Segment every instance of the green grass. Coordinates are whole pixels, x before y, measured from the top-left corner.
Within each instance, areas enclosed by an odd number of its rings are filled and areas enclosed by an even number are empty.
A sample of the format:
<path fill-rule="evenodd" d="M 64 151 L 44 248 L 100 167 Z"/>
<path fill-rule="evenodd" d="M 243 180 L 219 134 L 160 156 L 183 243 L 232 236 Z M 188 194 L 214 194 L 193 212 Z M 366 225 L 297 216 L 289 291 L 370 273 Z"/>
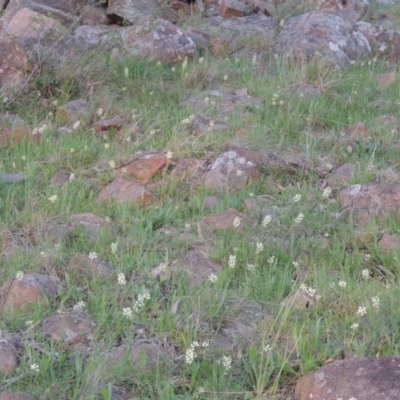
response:
<path fill-rule="evenodd" d="M 336 167 L 348 162 L 358 165 L 352 183 L 374 182 L 389 166 L 397 168 L 399 148 L 393 145 L 398 133 L 376 121 L 382 114 L 398 114 L 399 92 L 396 84 L 382 92 L 376 90 L 375 77 L 394 68 L 383 61 L 352 65 L 339 70 L 316 62 L 306 66 L 290 66 L 278 61 L 267 61 L 264 74 L 257 72 L 249 57 L 218 59 L 206 54 L 201 65 L 197 57 L 185 68 L 145 62 L 132 57 L 118 63 L 101 53 L 82 61 L 82 71 L 76 75 L 77 65 L 66 65 L 55 74 L 51 64 L 45 65 L 32 80 L 32 88 L 11 104 L 2 104 L 0 112 L 18 113 L 31 129 L 47 124 L 40 143 L 25 141 L 0 148 L 0 171 L 25 173 L 27 182 L 0 186 L 0 242 L 5 253 L 8 235 L 20 238 L 18 247 L 1 258 L 0 283 L 8 282 L 19 271 L 57 275 L 62 281 L 62 294 L 47 305 L 5 315 L 0 321 L 0 331 L 22 334 L 21 362 L 15 376 L 0 378 L 0 386 L 12 391 L 23 391 L 44 399 L 111 399 L 115 389 L 126 390 L 130 397 L 145 399 L 273 399 L 278 393 L 290 392 L 297 377 L 322 365 L 330 358 L 398 354 L 400 331 L 398 278 L 400 258 L 399 252 L 383 253 L 376 244 L 382 231 L 398 234 L 398 220 L 374 221 L 362 229 L 368 239 L 360 241 L 352 216 L 340 209 L 335 190 L 327 200 L 322 197 L 321 179 L 316 170 L 322 156 Z M 263 149 L 303 155 L 310 166 L 308 172 L 264 171 L 261 179 L 236 193 L 217 193 L 219 202 L 213 211 L 202 210 L 203 197 L 213 194 L 194 181 L 168 183 L 154 190 L 163 199 L 159 205 L 144 209 L 128 204 L 96 203 L 97 192 L 116 176 L 108 164 L 111 160 L 117 165 L 130 159 L 138 151 L 172 151 L 177 160 L 194 157 L 211 162 L 222 152 L 238 144 L 254 150 Z M 247 88 L 250 95 L 263 101 L 262 107 L 231 116 L 228 131 L 196 136 L 179 123 L 196 112 L 182 105 L 183 96 L 217 86 L 234 89 Z M 40 322 L 62 307 L 68 310 L 82 300 L 96 325 L 89 358 L 71 352 L 42 336 Z M 270 195 L 271 202 L 255 215 L 260 224 L 244 233 L 219 231 L 208 234 L 199 231 L 198 224 L 205 215 L 232 207 L 243 213 L 243 201 L 254 195 Z M 105 357 L 115 346 L 130 344 L 139 338 L 165 343 L 172 350 L 168 362 L 157 360 L 151 371 L 136 369 L 126 361 L 112 368 L 105 367 Z M 259 304 L 268 315 L 252 331 L 253 336 L 243 349 L 214 346 L 219 334 L 236 322 L 237 313 L 229 301 L 236 297 Z M 65 223 L 72 215 L 88 212 L 111 219 L 116 230 L 106 230 L 94 241 L 78 229 L 64 241 L 41 233 L 47 222 Z M 193 283 L 178 266 L 189 251 L 204 245 L 209 259 L 222 267 L 216 282 Z M 67 268 L 74 255 L 94 253 L 115 268 L 115 277 L 103 281 L 72 276 Z M 57 106 L 77 98 L 86 98 L 91 105 L 79 129 L 59 134 L 55 120 Z M 131 140 L 125 143 L 112 131 L 108 137 L 90 132 L 100 107 L 107 117 L 124 116 L 131 123 L 127 133 Z M 369 138 L 350 154 L 345 147 L 334 147 L 347 127 L 361 121 L 367 125 Z M 290 300 L 303 283 L 321 296 L 313 307 L 298 309 Z M 133 304 L 146 289 L 151 295 L 131 321 L 122 314 L 128 300 Z M 322 90 L 320 96 L 300 97 L 289 94 L 291 89 L 306 82 Z M 59 189 L 49 183 L 56 172 L 75 173 L 76 179 Z M 210 341 L 210 347 L 194 347 L 197 356 L 189 366 L 184 355 L 193 342 Z M 163 262 L 167 268 L 156 280 L 150 272 Z M 117 284 L 117 273 L 125 273 L 127 285 Z M 219 110 L 211 105 L 206 114 L 217 118 Z M 273 216 L 266 228 L 260 223 L 266 214 Z M 232 358 L 230 369 L 221 362 L 223 356 Z M 237 255 L 234 268 L 227 267 L 231 255 Z M 372 297 L 380 298 L 379 308 L 372 306 Z M 366 307 L 366 316 L 357 315 L 359 307 Z M 370 279 L 363 279 L 362 270 L 369 269 Z M 294 221 L 301 212 L 305 216 L 301 224 Z M 33 340 L 46 351 L 32 349 Z M 264 244 L 261 253 L 256 251 L 257 242 Z M 31 371 L 31 364 L 38 364 L 39 372 Z M 293 202 L 294 195 L 301 194 L 301 201 Z M 209 73 L 217 83 L 209 84 Z M 54 204 L 48 198 L 57 194 Z"/>

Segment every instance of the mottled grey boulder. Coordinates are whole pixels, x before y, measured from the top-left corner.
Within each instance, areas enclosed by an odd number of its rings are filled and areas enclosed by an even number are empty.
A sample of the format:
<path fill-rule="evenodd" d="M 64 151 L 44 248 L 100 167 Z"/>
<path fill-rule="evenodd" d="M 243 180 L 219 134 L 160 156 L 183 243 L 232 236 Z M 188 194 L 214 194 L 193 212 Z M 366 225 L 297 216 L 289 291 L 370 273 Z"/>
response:
<path fill-rule="evenodd" d="M 335 15 L 330 14 L 310 12 L 290 19 L 284 26 L 272 46 L 272 52 L 287 59 L 299 61 L 308 61 L 316 56 L 320 57 L 324 60 L 335 64 L 341 67 L 345 66 L 351 62 L 367 58 L 371 52 L 371 48 L 368 41 L 362 33 L 352 24 Z"/>

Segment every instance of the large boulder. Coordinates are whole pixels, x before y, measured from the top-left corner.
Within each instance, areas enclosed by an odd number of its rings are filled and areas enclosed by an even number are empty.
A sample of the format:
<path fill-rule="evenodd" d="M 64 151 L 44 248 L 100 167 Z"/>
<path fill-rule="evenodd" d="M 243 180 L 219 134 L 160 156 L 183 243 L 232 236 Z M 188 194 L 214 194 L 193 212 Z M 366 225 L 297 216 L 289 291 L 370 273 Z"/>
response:
<path fill-rule="evenodd" d="M 372 400 L 396 400 L 400 398 L 400 382 L 398 378 L 400 371 L 400 356 L 390 356 L 388 357 L 377 357 L 346 359 L 328 364 L 302 377 L 297 383 L 295 391 L 295 400 L 337 400 L 341 399 Z"/>
<path fill-rule="evenodd" d="M 287 59 L 298 61 L 307 61 L 317 56 L 328 62 L 335 64 L 341 67 L 348 65 L 351 61 L 355 61 L 367 58 L 371 53 L 371 48 L 368 41 L 362 33 L 352 24 L 333 14 L 311 12 L 289 19 L 282 29 L 272 46 L 273 53 Z"/>

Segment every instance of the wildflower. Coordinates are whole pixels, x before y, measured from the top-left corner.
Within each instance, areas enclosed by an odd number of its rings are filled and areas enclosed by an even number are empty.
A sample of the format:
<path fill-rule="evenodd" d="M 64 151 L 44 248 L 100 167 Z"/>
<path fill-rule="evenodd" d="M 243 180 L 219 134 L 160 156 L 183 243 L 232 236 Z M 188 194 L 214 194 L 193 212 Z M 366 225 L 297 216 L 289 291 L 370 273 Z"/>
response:
<path fill-rule="evenodd" d="M 49 112 L 48 115 L 50 117 L 54 116 L 53 115 L 53 112 Z"/>
<path fill-rule="evenodd" d="M 126 142 L 131 142 L 131 137 L 129 136 L 128 135 L 125 139 Z"/>
<path fill-rule="evenodd" d="M 39 365 L 37 364 L 31 364 L 30 367 L 30 369 L 34 372 L 38 373 L 40 370 Z"/>
<path fill-rule="evenodd" d="M 365 256 L 364 256 L 366 261 L 370 261 L 371 257 L 371 255 L 369 254 L 365 254 Z"/>
<path fill-rule="evenodd" d="M 141 295 L 140 293 L 138 297 L 138 298 L 134 304 L 133 307 L 134 311 L 138 313 L 143 306 L 144 306 L 145 301 L 150 299 L 150 293 L 146 288 Z"/>
<path fill-rule="evenodd" d="M 212 283 L 215 283 L 218 279 L 218 277 L 214 274 L 213 273 L 209 275 L 208 280 L 209 281 Z"/>
<path fill-rule="evenodd" d="M 80 120 L 77 120 L 73 125 L 73 130 L 77 130 L 79 127 L 81 123 Z"/>
<path fill-rule="evenodd" d="M 47 253 L 45 251 L 41 251 L 40 254 L 43 258 L 47 257 Z"/>
<path fill-rule="evenodd" d="M 231 369 L 232 359 L 230 356 L 222 356 L 222 363 L 225 370 L 224 374 L 226 375 L 229 370 Z"/>
<path fill-rule="evenodd" d="M 215 125 L 215 121 L 211 119 L 210 118 L 209 125 L 211 128 Z"/>
<path fill-rule="evenodd" d="M 167 268 L 167 264 L 163 262 L 164 263 L 160 263 L 159 265 L 159 269 L 161 273 L 165 272 Z"/>
<path fill-rule="evenodd" d="M 343 288 L 345 288 L 347 284 L 346 281 L 339 281 L 338 285 Z"/>
<path fill-rule="evenodd" d="M 57 106 L 58 104 L 58 100 L 54 100 L 53 103 L 54 106 Z"/>
<path fill-rule="evenodd" d="M 254 272 L 256 269 L 255 265 L 253 264 L 247 264 L 247 268 L 250 272 Z"/>
<path fill-rule="evenodd" d="M 21 156 L 21 158 L 24 162 L 26 160 L 26 156 L 22 155 L 24 156 Z"/>
<path fill-rule="evenodd" d="M 73 173 L 71 173 L 69 177 L 69 181 L 70 183 L 74 181 L 76 178 L 75 174 Z"/>
<path fill-rule="evenodd" d="M 21 270 L 17 271 L 15 278 L 19 281 L 22 281 L 24 275 L 23 271 L 19 271 Z"/>
<path fill-rule="evenodd" d="M 102 116 L 104 112 L 102 108 L 99 108 L 97 112 L 97 115 L 101 117 Z"/>
<path fill-rule="evenodd" d="M 373 297 L 371 298 L 372 306 L 376 309 L 378 309 L 380 304 L 380 300 L 379 297 Z"/>
<path fill-rule="evenodd" d="M 174 68 L 176 67 L 172 67 L 171 70 L 173 72 L 175 72 L 176 69 Z"/>
<path fill-rule="evenodd" d="M 161 65 L 161 61 L 157 61 L 156 65 L 159 66 Z"/>
<path fill-rule="evenodd" d="M 150 130 L 149 134 L 152 135 L 153 135 L 157 132 L 153 129 L 151 130 Z"/>
<path fill-rule="evenodd" d="M 121 170 L 122 173 L 127 173 L 127 168 L 125 167 L 124 166 Z"/>
<path fill-rule="evenodd" d="M 270 223 L 272 218 L 271 219 L 271 215 L 266 215 L 263 220 L 262 222 L 262 226 L 265 227 Z"/>
<path fill-rule="evenodd" d="M 362 316 L 366 315 L 366 307 L 363 307 L 359 306 L 356 314 Z"/>
<path fill-rule="evenodd" d="M 206 348 L 208 348 L 210 344 L 209 341 L 204 341 L 201 343 L 201 347 Z"/>
<path fill-rule="evenodd" d="M 185 228 L 186 230 L 190 230 L 191 226 L 190 227 L 190 223 L 186 222 L 185 224 Z"/>
<path fill-rule="evenodd" d="M 322 194 L 322 198 L 325 199 L 329 198 L 330 194 L 331 194 L 332 190 L 330 187 L 326 187 L 323 192 Z"/>
<path fill-rule="evenodd" d="M 268 344 L 268 346 L 267 344 L 264 348 L 264 352 L 267 353 L 272 350 L 272 346 Z"/>
<path fill-rule="evenodd" d="M 105 217 L 106 222 L 111 223 L 111 218 L 108 216 Z"/>
<path fill-rule="evenodd" d="M 228 80 L 228 75 L 224 75 L 223 80 L 226 81 Z"/>
<path fill-rule="evenodd" d="M 273 264 L 275 260 L 275 256 L 272 256 L 268 258 L 268 262 L 269 264 Z"/>
<path fill-rule="evenodd" d="M 238 169 L 236 174 L 237 176 L 241 176 L 245 173 L 243 171 L 239 170 Z"/>
<path fill-rule="evenodd" d="M 27 320 L 29 321 L 26 321 L 26 325 L 29 327 L 30 327 L 35 323 L 31 320 Z"/>
<path fill-rule="evenodd" d="M 97 259 L 97 253 L 95 252 L 90 252 L 89 255 L 89 259 L 94 260 L 92 259 Z"/>
<path fill-rule="evenodd" d="M 109 149 L 110 148 L 110 144 L 109 143 L 105 143 L 104 146 L 105 149 Z"/>
<path fill-rule="evenodd" d="M 173 155 L 172 151 L 167 151 L 166 156 L 167 159 L 172 159 Z"/>
<path fill-rule="evenodd" d="M 112 159 L 110 162 L 109 160 L 109 165 L 111 168 L 115 168 L 115 163 Z"/>
<path fill-rule="evenodd" d="M 183 62 L 182 65 L 182 71 L 184 71 L 187 67 L 188 62 L 188 58 L 186 57 L 185 57 Z"/>
<path fill-rule="evenodd" d="M 198 60 L 199 64 L 202 64 L 204 61 L 204 57 L 200 57 Z"/>
<path fill-rule="evenodd" d="M 296 203 L 300 201 L 301 199 L 301 194 L 296 194 L 293 198 L 293 202 Z"/>
<path fill-rule="evenodd" d="M 358 323 L 354 323 L 351 325 L 351 329 L 356 330 L 359 326 L 359 324 Z"/>
<path fill-rule="evenodd" d="M 299 267 L 299 263 L 297 261 L 293 261 L 292 264 L 295 268 L 298 268 Z"/>
<path fill-rule="evenodd" d="M 49 197 L 48 200 L 53 203 L 55 203 L 57 201 L 58 197 L 57 195 L 53 195 Z"/>
<path fill-rule="evenodd" d="M 281 21 L 280 19 L 279 26 L 282 27 L 284 25 L 285 21 L 283 18 Z"/>
<path fill-rule="evenodd" d="M 256 243 L 256 247 L 255 254 L 261 253 L 259 252 L 263 251 L 264 248 L 263 243 L 259 242 Z"/>
<path fill-rule="evenodd" d="M 126 278 L 124 273 L 118 273 L 118 275 L 117 279 L 118 285 L 122 285 L 122 286 L 126 285 Z"/>
<path fill-rule="evenodd" d="M 209 97 L 205 97 L 204 102 L 206 104 L 208 104 L 210 100 Z"/>
<path fill-rule="evenodd" d="M 302 213 L 300 213 L 295 219 L 295 223 L 298 225 L 302 222 L 304 218 L 304 214 Z"/>
<path fill-rule="evenodd" d="M 187 350 L 186 348 L 185 359 L 185 363 L 190 365 L 191 364 L 192 364 L 194 360 L 197 356 L 197 355 L 194 350 L 194 347 L 190 346 Z"/>
<path fill-rule="evenodd" d="M 126 66 L 124 69 L 124 74 L 125 78 L 128 78 L 129 76 L 129 70 Z"/>
<path fill-rule="evenodd" d="M 126 87 L 124 87 L 126 86 L 122 87 L 122 91 L 126 91 Z"/>
<path fill-rule="evenodd" d="M 257 63 L 257 57 L 255 53 L 252 58 L 252 64 L 254 67 Z"/>
<path fill-rule="evenodd" d="M 234 268 L 236 263 L 236 255 L 231 255 L 229 256 L 229 260 L 228 264 L 229 268 Z"/>
<path fill-rule="evenodd" d="M 124 317 L 130 320 L 133 318 L 132 309 L 129 307 L 125 307 L 127 308 L 123 308 L 122 313 Z"/>
<path fill-rule="evenodd" d="M 84 301 L 79 301 L 76 305 L 76 306 L 79 310 L 83 310 L 86 306 Z"/>
<path fill-rule="evenodd" d="M 112 254 L 116 254 L 118 245 L 117 243 L 112 243 L 111 246 L 111 250 Z"/>
<path fill-rule="evenodd" d="M 391 287 L 390 283 L 387 283 L 385 286 L 386 289 L 389 289 Z"/>
<path fill-rule="evenodd" d="M 370 277 L 370 273 L 368 269 L 363 269 L 362 272 L 362 278 L 366 280 L 368 280 Z"/>
<path fill-rule="evenodd" d="M 233 225 L 235 228 L 239 227 L 239 226 L 241 222 L 241 218 L 237 216 L 236 216 L 233 221 Z"/>
<path fill-rule="evenodd" d="M 353 150 L 351 146 L 350 145 L 347 147 L 347 151 L 350 155 L 351 154 Z"/>

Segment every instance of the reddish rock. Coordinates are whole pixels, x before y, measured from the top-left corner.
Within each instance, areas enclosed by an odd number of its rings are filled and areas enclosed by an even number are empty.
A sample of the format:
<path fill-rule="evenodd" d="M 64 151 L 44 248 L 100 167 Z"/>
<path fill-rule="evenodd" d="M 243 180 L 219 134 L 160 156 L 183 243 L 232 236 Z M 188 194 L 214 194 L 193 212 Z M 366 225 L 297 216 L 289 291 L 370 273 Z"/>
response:
<path fill-rule="evenodd" d="M 389 72 L 391 73 L 382 74 L 378 76 L 375 78 L 377 86 L 378 91 L 382 91 L 388 88 L 394 84 L 396 80 L 396 73 L 394 72 Z"/>
<path fill-rule="evenodd" d="M 226 18 L 237 17 L 243 17 L 245 13 L 247 7 L 245 3 L 238 0 L 222 0 L 220 3 L 219 9 L 218 10 L 218 14 L 222 17 Z"/>
<path fill-rule="evenodd" d="M 70 346 L 76 350 L 85 349 L 87 344 L 92 340 L 95 330 L 95 324 L 93 320 L 82 312 L 78 311 L 77 313 L 61 313 L 55 314 L 45 319 L 42 323 L 42 332 L 45 337 L 50 337 L 55 343 L 62 342 L 64 346 Z"/>
<path fill-rule="evenodd" d="M 137 180 L 141 183 L 147 183 L 151 178 L 157 174 L 167 166 L 169 161 L 165 153 L 149 153 L 140 155 L 132 161 L 119 167 L 115 170 L 125 177 L 129 177 L 133 178 Z"/>
<path fill-rule="evenodd" d="M 257 221 L 252 219 L 232 208 L 231 208 L 221 213 L 209 215 L 203 218 L 202 223 L 204 226 L 212 230 L 225 230 L 230 231 L 237 230 L 243 232 L 249 229 L 253 228 L 257 225 Z"/>
<path fill-rule="evenodd" d="M 192 39 L 183 31 L 168 21 L 158 18 L 154 20 L 150 18 L 146 18 L 139 23 L 131 27 L 123 28 L 121 34 L 124 46 L 128 53 L 138 57 L 147 59 L 151 61 L 160 61 L 168 63 L 181 63 L 185 58 L 192 59 L 196 52 L 196 46 Z"/>
<path fill-rule="evenodd" d="M 381 217 L 388 217 L 392 214 L 397 214 L 400 207 L 400 186 L 391 184 L 379 183 L 371 183 L 367 184 L 358 184 L 342 190 L 340 193 L 339 200 L 342 207 L 347 207 L 349 210 L 354 211 L 360 224 L 364 224 L 369 221 L 369 219 L 376 216 Z"/>
<path fill-rule="evenodd" d="M 112 199 L 118 203 L 127 202 L 140 205 L 146 207 L 158 202 L 158 199 L 149 191 L 144 187 L 136 183 L 127 181 L 122 178 L 116 178 L 113 182 L 106 186 L 98 195 L 97 202 L 103 202 Z"/>
<path fill-rule="evenodd" d="M 10 36 L 23 39 L 39 39 L 43 35 L 45 31 L 50 29 L 57 30 L 61 32 L 65 30 L 65 29 L 58 21 L 43 14 L 33 11 L 28 8 L 22 8 L 13 15 L 5 30 Z"/>
<path fill-rule="evenodd" d="M 7 128 L 2 130 L 0 126 L 0 147 L 3 147 L 13 143 L 20 143 L 24 141 L 34 142 L 37 143 L 41 141 L 41 134 L 37 133 L 38 134 L 32 134 L 28 128 L 24 126 L 16 126 L 12 128 Z"/>
<path fill-rule="evenodd" d="M 9 311 L 17 311 L 25 309 L 28 306 L 34 304 L 46 304 L 46 300 L 50 300 L 58 295 L 59 289 L 59 282 L 58 278 L 34 273 L 27 273 L 29 274 L 24 274 L 21 280 L 14 279 L 9 282 L 6 282 L 0 289 L 0 314 Z"/>
<path fill-rule="evenodd" d="M 203 200 L 202 204 L 202 208 L 203 210 L 207 210 L 212 209 L 219 205 L 220 202 L 219 201 L 218 197 L 214 196 L 206 196 Z"/>
<path fill-rule="evenodd" d="M 332 174 L 328 179 L 328 181 L 331 187 L 336 188 L 342 187 L 345 186 L 350 183 L 357 169 L 356 165 L 349 163 L 347 163 L 343 165 L 334 170 Z"/>
<path fill-rule="evenodd" d="M 250 181 L 259 179 L 261 175 L 261 171 L 256 153 L 246 150 L 239 149 L 226 152 L 218 156 L 210 170 L 204 174 L 202 179 L 205 187 L 208 188 L 220 191 L 239 190 L 244 188 Z"/>
<path fill-rule="evenodd" d="M 94 126 L 95 131 L 98 132 L 106 131 L 114 129 L 115 130 L 121 129 L 126 123 L 126 120 L 120 117 L 114 117 L 114 118 L 102 120 L 95 123 Z"/>
<path fill-rule="evenodd" d="M 195 134 L 199 135 L 208 132 L 219 131 L 223 131 L 228 129 L 228 125 L 224 122 L 220 120 L 213 119 L 201 113 L 197 113 L 194 117 L 190 125 L 190 130 Z"/>
<path fill-rule="evenodd" d="M 23 86 L 27 77 L 26 73 L 30 71 L 32 66 L 28 59 L 24 49 L 8 37 L 4 35 L 0 35 L 0 94 L 7 95 Z"/>
<path fill-rule="evenodd" d="M 6 338 L 2 338 L 0 341 L 0 375 L 7 376 L 13 374 L 16 370 L 19 364 L 18 355 L 14 343 Z"/>
<path fill-rule="evenodd" d="M 180 180 L 189 179 L 195 176 L 203 169 L 204 161 L 192 158 L 184 159 L 182 161 L 178 162 L 176 166 L 172 170 L 167 179 L 173 179 Z"/>
<path fill-rule="evenodd" d="M 54 186 L 61 187 L 66 183 L 67 183 L 70 177 L 70 174 L 58 172 L 51 178 L 51 184 Z"/>
<path fill-rule="evenodd" d="M 104 281 L 108 279 L 113 275 L 114 271 L 113 266 L 100 259 L 91 259 L 87 256 L 82 254 L 76 254 L 70 261 L 68 266 L 68 270 L 72 278 L 76 281 L 82 281 L 82 277 L 90 280 L 95 279 L 99 280 Z"/>
<path fill-rule="evenodd" d="M 345 359 L 328 364 L 300 378 L 295 389 L 295 400 L 336 400 L 340 399 L 373 400 L 396 400 L 400 398 L 400 382 L 398 378 L 400 374 L 400 356 L 390 356 L 386 357 L 376 357 Z"/>
<path fill-rule="evenodd" d="M 347 129 L 345 133 L 350 139 L 355 140 L 362 139 L 367 137 L 368 129 L 363 122 L 358 122 Z"/>
<path fill-rule="evenodd" d="M 0 396 L 0 400 L 33 400 L 35 399 L 28 394 L 24 392 L 19 392 L 9 393 L 3 392 Z"/>
<path fill-rule="evenodd" d="M 303 155 L 294 153 L 288 154 L 280 154 L 266 149 L 262 149 L 257 152 L 257 158 L 260 165 L 266 168 L 269 172 L 278 173 L 286 172 L 295 173 L 301 173 L 308 172 L 310 168 L 309 162 Z"/>
<path fill-rule="evenodd" d="M 395 250 L 399 248 L 400 246 L 400 237 L 398 236 L 388 234 L 384 233 L 382 237 L 378 242 L 378 247 L 385 250 Z"/>

